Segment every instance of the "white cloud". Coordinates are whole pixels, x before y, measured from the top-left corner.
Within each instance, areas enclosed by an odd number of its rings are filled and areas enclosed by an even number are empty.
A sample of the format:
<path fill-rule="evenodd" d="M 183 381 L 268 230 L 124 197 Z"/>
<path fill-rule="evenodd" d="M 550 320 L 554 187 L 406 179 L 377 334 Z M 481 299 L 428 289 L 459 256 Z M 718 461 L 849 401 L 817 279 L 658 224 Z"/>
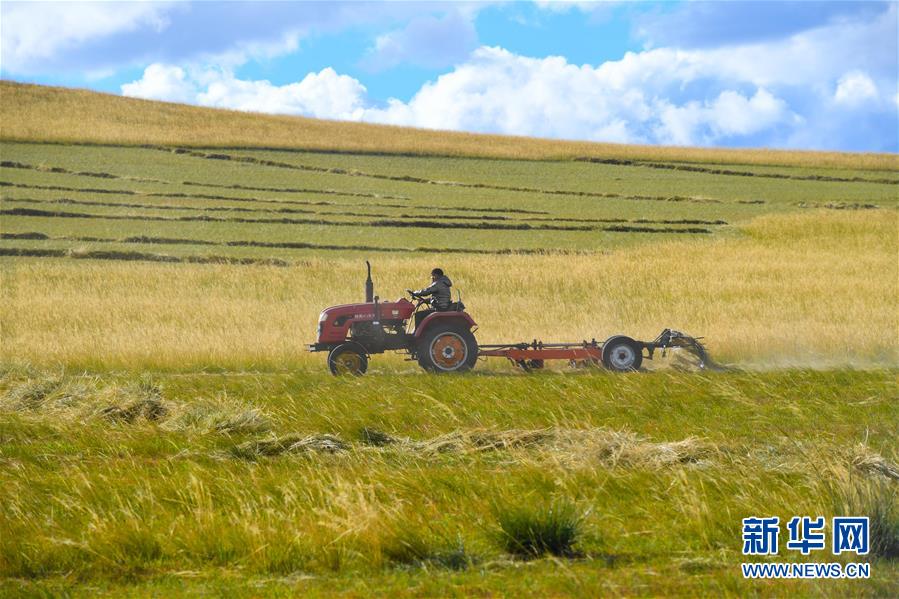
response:
<path fill-rule="evenodd" d="M 474 51 L 470 60 L 421 88 L 408 103 L 393 99 L 383 107 L 373 106 L 366 98 L 366 89 L 358 80 L 329 68 L 308 75 L 300 82 L 279 86 L 266 81 L 242 81 L 226 70 L 204 70 L 188 74 L 178 67 L 156 64 L 149 66 L 140 80 L 122 86 L 123 94 L 138 97 L 187 101 L 200 105 L 258 112 L 306 115 L 314 117 L 375 122 L 430 128 L 620 142 L 658 142 L 678 144 L 712 143 L 721 139 L 750 135 L 796 118 L 783 100 L 762 88 L 749 97 L 727 89 L 709 102 L 690 101 L 679 105 L 652 88 L 632 66 L 633 58 L 596 67 L 571 65 L 562 56 L 539 59 L 520 56 L 500 48 L 484 48 Z M 654 54 L 649 60 L 660 62 L 656 70 L 663 71 L 662 54 Z"/>
<path fill-rule="evenodd" d="M 628 56 L 622 61 L 606 63 L 598 67 L 572 65 L 560 57 L 537 59 L 519 56 L 498 48 L 482 48 L 475 52 L 471 60 L 422 88 L 408 103 L 393 101 L 384 109 L 370 109 L 365 112 L 366 120 L 423 127 L 622 142 L 649 142 L 688 145 L 753 135 L 784 123 L 796 123 L 797 119 L 785 101 L 761 87 L 748 97 L 734 90 L 725 89 L 710 101 L 690 101 L 680 104 L 671 99 L 669 87 L 699 75 L 692 64 L 676 51 L 658 51 Z"/>
<path fill-rule="evenodd" d="M 228 75 L 210 84 L 206 91 L 197 96 L 198 103 L 205 106 L 232 108 L 239 110 L 270 113 L 299 114 L 320 118 L 350 120 L 358 120 L 361 116 L 366 88 L 353 77 L 338 74 L 329 66 L 318 73 L 309 73 L 301 82 L 280 86 L 274 85 L 267 81 L 242 81 Z"/>
<path fill-rule="evenodd" d="M 373 28 L 389 29 L 428 13 L 451 11 L 470 21 L 483 3 L 448 4 L 411 2 L 266 2 L 136 1 L 62 2 L 52 3 L 3 0 L 0 4 L 0 23 L 2 27 L 0 62 L 4 73 L 34 76 L 40 74 L 66 75 L 69 80 L 87 73 L 113 72 L 150 63 L 179 64 L 195 63 L 234 68 L 251 60 L 265 60 L 297 51 L 302 37 L 332 35 L 357 27 L 366 32 Z"/>
<path fill-rule="evenodd" d="M 873 102 L 879 89 L 895 88 L 895 74 L 890 75 L 890 59 L 873 41 L 884 36 L 884 19 L 879 17 L 865 28 L 855 23 L 801 33 L 776 43 L 689 50 L 666 48 L 628 53 L 620 59 L 595 66 L 571 64 L 563 57 L 530 58 L 499 48 L 481 47 L 448 72 L 425 84 L 407 101 L 392 99 L 380 106 L 367 99 L 365 87 L 357 80 L 328 68 L 286 85 L 236 79 L 227 68 L 184 74 L 158 64 L 138 81 L 123 87 L 123 93 L 158 98 L 167 88 L 171 98 L 183 98 L 200 105 L 442 129 L 602 141 L 688 145 L 728 145 L 858 149 L 890 149 L 896 142 L 873 123 L 896 123 L 896 109 L 891 102 Z M 845 110 L 863 105 L 867 112 Z"/>
<path fill-rule="evenodd" d="M 327 119 L 360 120 L 363 114 L 366 88 L 354 78 L 338 74 L 329 66 L 318 73 L 308 73 L 301 82 L 278 86 L 264 80 L 250 81 L 237 79 L 230 71 L 208 69 L 187 73 L 177 66 L 155 64 L 146 69 L 141 79 L 122 86 L 123 95 L 151 99 L 187 102 L 205 106 L 266 113 L 303 115 Z"/>
<path fill-rule="evenodd" d="M 470 60 L 425 86 L 407 103 L 393 102 L 385 109 L 371 109 L 366 112 L 367 119 L 383 122 L 441 129 L 453 129 L 555 137 L 597 138 L 601 130 L 612 132 L 619 139 L 625 134 L 626 128 L 611 126 L 617 121 L 632 121 L 651 112 L 639 90 L 632 90 L 624 99 L 605 85 L 595 68 L 572 65 L 560 56 L 538 59 L 519 56 L 499 48 L 481 48 L 474 52 Z"/>
<path fill-rule="evenodd" d="M 195 102 L 197 90 L 195 85 L 187 79 L 185 71 L 181 67 L 159 64 L 152 64 L 146 68 L 142 79 L 122 86 L 122 95 L 148 99 L 187 103 Z"/>
<path fill-rule="evenodd" d="M 611 5 L 622 4 L 628 0 L 535 0 L 534 4 L 540 9 L 557 13 L 563 13 L 568 12 L 574 8 L 587 13 L 605 8 Z"/>
<path fill-rule="evenodd" d="M 878 97 L 877 87 L 869 76 L 860 71 L 852 71 L 839 79 L 834 96 L 834 101 L 839 104 L 855 107 L 870 101 L 876 101 Z"/>
<path fill-rule="evenodd" d="M 783 123 L 798 122 L 799 117 L 791 113 L 787 104 L 764 89 L 759 89 L 750 99 L 737 92 L 729 90 L 723 91 L 714 101 L 702 103 L 694 101 L 681 106 L 675 106 L 663 101 L 660 112 L 660 124 L 655 130 L 657 140 L 663 143 L 678 145 L 709 144 L 720 138 L 755 134 Z"/>
<path fill-rule="evenodd" d="M 94 2 L 81 2 L 19 3 L 4 3 L 2 27 L 2 45 L 3 69 L 15 73 L 24 73 L 34 64 L 54 56 L 93 38 L 133 31 L 142 27 L 150 27 L 158 32 L 169 24 L 166 15 L 173 6 L 173 2 L 137 2 L 115 3 L 114 10 L 109 9 L 112 3 Z"/>
<path fill-rule="evenodd" d="M 233 69 L 243 65 L 253 60 L 258 61 L 269 60 L 296 52 L 299 48 L 300 41 L 305 33 L 298 30 L 292 30 L 283 33 L 277 38 L 270 40 L 262 40 L 236 41 L 233 46 L 223 52 L 211 53 L 199 53 L 199 61 L 206 64 L 213 64 L 225 69 Z"/>
<path fill-rule="evenodd" d="M 428 15 L 412 19 L 403 29 L 392 31 L 377 37 L 374 44 L 363 61 L 364 65 L 373 70 L 387 69 L 401 63 L 409 63 L 434 68 L 445 67 L 465 59 L 477 43 L 477 34 L 472 20 L 473 14 L 467 15 L 460 12 L 451 12 L 441 17 L 437 17 Z"/>

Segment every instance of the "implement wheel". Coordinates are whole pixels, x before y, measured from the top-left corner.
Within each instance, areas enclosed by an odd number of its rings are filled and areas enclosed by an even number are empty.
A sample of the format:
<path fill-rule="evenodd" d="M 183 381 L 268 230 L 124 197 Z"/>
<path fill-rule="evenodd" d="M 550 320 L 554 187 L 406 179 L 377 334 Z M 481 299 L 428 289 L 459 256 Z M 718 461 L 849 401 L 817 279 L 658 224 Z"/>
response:
<path fill-rule="evenodd" d="M 604 366 L 608 369 L 617 372 L 626 372 L 638 370 L 641 366 L 643 357 L 642 352 L 642 346 L 634 340 L 626 336 L 620 335 L 611 337 L 603 344 L 602 353 L 602 361 Z"/>
<path fill-rule="evenodd" d="M 366 372 L 368 363 L 368 359 L 364 351 L 359 345 L 352 343 L 345 343 L 334 348 L 328 355 L 328 363 L 331 373 L 336 376 L 345 375 L 353 375 L 360 376 Z"/>
<path fill-rule="evenodd" d="M 441 373 L 464 372 L 474 367 L 478 356 L 478 346 L 474 336 L 464 325 L 451 323 L 431 325 L 423 335 L 419 343 L 417 350 L 418 361 L 420 366 L 427 371 Z"/>

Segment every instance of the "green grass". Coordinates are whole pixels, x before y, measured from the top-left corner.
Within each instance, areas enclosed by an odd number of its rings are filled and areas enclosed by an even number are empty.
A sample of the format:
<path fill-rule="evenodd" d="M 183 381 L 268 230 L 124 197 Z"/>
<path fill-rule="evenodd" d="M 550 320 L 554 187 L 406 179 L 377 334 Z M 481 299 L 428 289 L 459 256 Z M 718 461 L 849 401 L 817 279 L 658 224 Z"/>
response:
<path fill-rule="evenodd" d="M 2 167 L 4 210 L 27 209 L 86 214 L 96 218 L 3 215 L 3 234 L 40 233 L 57 239 L 52 242 L 1 241 L 0 247 L 44 247 L 120 251 L 117 241 L 140 236 L 220 242 L 248 241 L 324 243 L 340 247 L 361 246 L 411 251 L 417 248 L 481 250 L 604 250 L 682 237 L 677 233 L 612 232 L 599 229 L 619 224 L 657 228 L 703 228 L 718 236 L 731 234 L 729 225 L 680 225 L 658 221 L 714 221 L 737 225 L 766 214 L 801 210 L 800 205 L 874 204 L 883 208 L 895 208 L 895 184 L 783 179 L 568 161 L 531 162 L 523 160 L 389 156 L 237 149 L 178 154 L 158 149 L 3 142 L 3 160 L 35 168 Z M 176 256 L 210 254 L 284 259 L 325 250 L 250 249 L 219 248 L 184 243 L 161 250 Z M 782 167 L 758 172 L 798 177 L 825 176 L 872 178 L 870 172 Z M 326 220 L 330 224 L 235 222 L 235 219 Z M 446 228 L 453 224 L 471 226 L 529 226 L 531 230 Z M 395 220 L 412 226 L 371 227 L 371 220 Z M 254 162 L 206 159 L 209 154 L 251 158 Z M 564 227 L 591 226 L 593 231 L 538 230 L 547 226 Z M 178 219 L 208 216 L 219 221 L 197 223 Z M 314 169 L 302 170 L 266 165 L 265 161 Z M 415 223 L 423 219 L 445 227 L 427 229 Z M 581 222 L 573 219 L 625 221 L 621 223 Z M 409 175 L 426 182 L 395 180 Z M 104 172 L 114 179 L 90 175 Z M 104 239 L 88 243 L 84 237 Z"/>
<path fill-rule="evenodd" d="M 871 556 L 872 580 L 865 582 L 752 583 L 740 578 L 740 518 L 756 514 L 834 514 L 841 510 L 834 497 L 857 497 L 890 483 L 867 465 L 877 458 L 896 463 L 894 372 L 810 371 L 709 375 L 660 373 L 622 377 L 602 374 L 478 375 L 452 378 L 390 375 L 352 381 L 310 374 L 130 375 L 82 376 L 11 371 L 3 378 L 0 423 L 3 504 L 0 567 L 6 590 L 129 593 L 235 592 L 264 594 L 358 592 L 351 579 L 365 577 L 375 592 L 513 594 L 516 587 L 566 595 L 602 588 L 628 594 L 778 594 L 788 587 L 806 593 L 889 595 L 899 588 L 899 572 L 894 558 Z M 894 494 L 879 499 L 887 526 L 897 526 Z M 281 449 L 247 454 L 234 449 L 275 439 Z M 546 551 L 567 557 L 520 563 L 517 553 L 534 557 Z M 157 402 L 157 410 L 133 410 L 148 401 Z M 375 445 L 363 429 L 383 432 Z M 113 408 L 130 409 L 134 417 L 122 418 Z M 322 444 L 325 435 L 340 443 Z"/>

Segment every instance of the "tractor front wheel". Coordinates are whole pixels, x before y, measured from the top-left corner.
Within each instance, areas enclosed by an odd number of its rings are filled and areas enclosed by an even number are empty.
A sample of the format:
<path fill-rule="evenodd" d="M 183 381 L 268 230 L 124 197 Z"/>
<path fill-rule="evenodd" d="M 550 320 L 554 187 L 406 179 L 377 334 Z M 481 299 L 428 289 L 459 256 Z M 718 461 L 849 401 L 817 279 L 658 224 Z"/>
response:
<path fill-rule="evenodd" d="M 368 363 L 368 359 L 363 349 L 359 346 L 353 343 L 345 343 L 334 348 L 328 355 L 328 363 L 331 373 L 336 376 L 349 374 L 359 376 L 366 372 Z"/>
<path fill-rule="evenodd" d="M 448 323 L 446 324 L 436 324 L 428 328 L 423 335 L 418 345 L 417 352 L 419 365 L 427 371 L 441 373 L 464 372 L 474 367 L 478 357 L 478 346 L 474 336 L 464 325 Z"/>

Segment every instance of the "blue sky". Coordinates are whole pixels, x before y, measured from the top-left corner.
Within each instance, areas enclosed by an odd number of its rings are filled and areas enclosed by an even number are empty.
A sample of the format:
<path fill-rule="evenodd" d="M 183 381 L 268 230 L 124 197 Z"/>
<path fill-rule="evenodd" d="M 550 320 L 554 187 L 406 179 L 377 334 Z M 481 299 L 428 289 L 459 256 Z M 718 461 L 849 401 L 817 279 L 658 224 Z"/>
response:
<path fill-rule="evenodd" d="M 897 2 L 710 2 L 231 2 L 1 3 L 0 8 L 0 76 L 11 80 L 88 88 L 130 96 L 244 110 L 446 129 L 629 143 L 734 147 L 768 147 L 898 152 Z"/>

